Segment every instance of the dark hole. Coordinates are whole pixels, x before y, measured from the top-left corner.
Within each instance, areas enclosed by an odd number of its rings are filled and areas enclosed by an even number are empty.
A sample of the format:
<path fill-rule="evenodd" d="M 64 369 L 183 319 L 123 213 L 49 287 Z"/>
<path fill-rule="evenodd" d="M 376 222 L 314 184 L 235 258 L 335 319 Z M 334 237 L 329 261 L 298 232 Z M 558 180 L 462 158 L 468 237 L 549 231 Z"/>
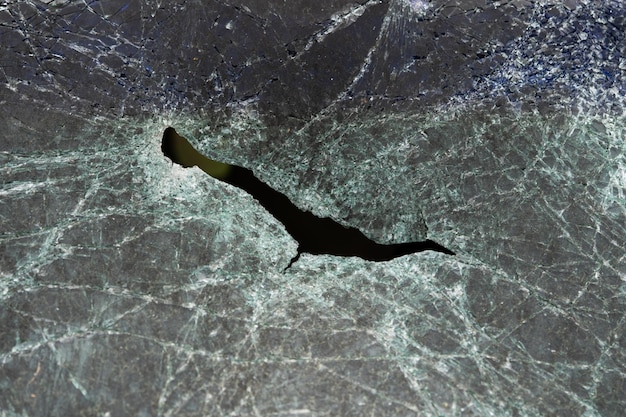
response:
<path fill-rule="evenodd" d="M 329 218 L 320 218 L 295 206 L 287 197 L 256 178 L 251 170 L 241 167 L 212 160 L 202 155 L 183 137 L 177 134 L 174 128 L 169 127 L 165 130 L 162 140 L 162 151 L 170 160 L 184 167 L 198 166 L 201 170 L 215 178 L 240 188 L 252 195 L 265 209 L 284 225 L 287 231 L 298 243 L 298 253 L 291 261 L 287 268 L 297 260 L 301 253 L 320 254 L 327 254 L 339 256 L 357 256 L 368 261 L 386 261 L 408 254 L 429 250 L 454 255 L 454 252 L 431 240 L 393 244 L 379 244 L 368 238 L 356 228 L 346 227 Z"/>

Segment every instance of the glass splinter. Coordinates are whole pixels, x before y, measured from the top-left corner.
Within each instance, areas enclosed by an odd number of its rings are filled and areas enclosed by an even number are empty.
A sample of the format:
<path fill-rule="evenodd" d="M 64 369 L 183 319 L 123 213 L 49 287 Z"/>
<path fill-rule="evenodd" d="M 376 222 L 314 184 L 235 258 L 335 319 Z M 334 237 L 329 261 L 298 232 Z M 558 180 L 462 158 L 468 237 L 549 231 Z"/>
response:
<path fill-rule="evenodd" d="M 431 240 L 393 244 L 380 244 L 368 238 L 358 229 L 344 226 L 329 218 L 320 218 L 309 212 L 299 209 L 283 194 L 275 190 L 255 177 L 249 169 L 212 160 L 202 155 L 183 137 L 176 132 L 174 128 L 168 127 L 163 134 L 162 143 L 162 153 L 172 161 L 186 168 L 196 166 L 212 177 L 242 189 L 250 194 L 271 214 L 284 225 L 287 231 L 298 243 L 298 253 L 291 260 L 287 268 L 297 261 L 303 252 L 315 255 L 326 254 L 341 256 L 356 256 L 368 261 L 386 261 L 408 254 L 429 250 L 455 256 L 454 252 Z"/>

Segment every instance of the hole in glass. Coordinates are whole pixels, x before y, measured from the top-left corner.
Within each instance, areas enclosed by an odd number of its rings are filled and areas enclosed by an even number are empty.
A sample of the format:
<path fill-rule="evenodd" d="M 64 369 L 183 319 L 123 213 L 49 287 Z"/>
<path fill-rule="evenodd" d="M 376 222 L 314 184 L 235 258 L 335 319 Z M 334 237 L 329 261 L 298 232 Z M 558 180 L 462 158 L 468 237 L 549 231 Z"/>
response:
<path fill-rule="evenodd" d="M 187 168 L 196 166 L 212 177 L 242 189 L 250 194 L 271 214 L 282 223 L 287 231 L 298 243 L 298 253 L 291 260 L 286 269 L 299 259 L 302 252 L 315 255 L 326 254 L 341 256 L 356 256 L 368 261 L 386 261 L 409 254 L 429 250 L 455 256 L 454 252 L 431 240 L 393 244 L 380 244 L 368 238 L 358 229 L 344 226 L 330 218 L 320 218 L 309 212 L 299 209 L 287 197 L 256 178 L 251 170 L 209 159 L 201 154 L 182 136 L 177 133 L 174 128 L 168 127 L 163 134 L 162 143 L 162 152 L 173 162 Z"/>

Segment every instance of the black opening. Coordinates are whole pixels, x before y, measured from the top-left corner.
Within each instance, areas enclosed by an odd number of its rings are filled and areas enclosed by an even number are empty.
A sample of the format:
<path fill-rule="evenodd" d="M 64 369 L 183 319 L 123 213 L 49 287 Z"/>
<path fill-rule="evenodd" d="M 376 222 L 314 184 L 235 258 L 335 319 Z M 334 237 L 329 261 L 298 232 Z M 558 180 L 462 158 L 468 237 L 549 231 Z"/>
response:
<path fill-rule="evenodd" d="M 309 212 L 299 209 L 287 197 L 256 178 L 251 170 L 241 167 L 212 160 L 202 155 L 183 137 L 176 133 L 174 128 L 168 127 L 163 134 L 162 149 L 164 155 L 174 162 L 184 167 L 197 166 L 206 173 L 220 180 L 240 188 L 252 195 L 271 214 L 284 225 L 287 231 L 298 243 L 298 253 L 291 261 L 287 268 L 297 260 L 301 253 L 320 254 L 327 254 L 339 256 L 357 256 L 368 261 L 386 261 L 408 254 L 429 250 L 455 256 L 454 252 L 431 240 L 394 244 L 379 244 L 368 238 L 358 229 L 344 226 L 329 218 L 320 218 Z"/>

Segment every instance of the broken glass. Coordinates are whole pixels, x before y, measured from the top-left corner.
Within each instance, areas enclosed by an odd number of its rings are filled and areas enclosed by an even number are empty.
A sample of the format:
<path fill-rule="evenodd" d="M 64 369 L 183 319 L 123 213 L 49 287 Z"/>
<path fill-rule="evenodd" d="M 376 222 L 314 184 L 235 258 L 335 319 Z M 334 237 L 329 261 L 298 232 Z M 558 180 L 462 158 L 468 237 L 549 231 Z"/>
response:
<path fill-rule="evenodd" d="M 219 1 L 0 1 L 0 364 L 0 408 L 6 416 L 65 415 L 560 415 L 619 416 L 625 407 L 626 216 L 625 15 L 623 2 L 340 0 L 273 2 L 231 0 Z M 306 254 L 285 271 L 299 246 L 281 223 L 247 192 L 204 174 L 198 167 L 184 168 L 171 162 L 161 151 L 162 132 L 171 125 L 206 158 L 246 168 L 300 209 L 352 228 L 381 245 L 430 239 L 455 252 L 456 256 L 426 250 L 382 262 L 328 254 Z"/>

